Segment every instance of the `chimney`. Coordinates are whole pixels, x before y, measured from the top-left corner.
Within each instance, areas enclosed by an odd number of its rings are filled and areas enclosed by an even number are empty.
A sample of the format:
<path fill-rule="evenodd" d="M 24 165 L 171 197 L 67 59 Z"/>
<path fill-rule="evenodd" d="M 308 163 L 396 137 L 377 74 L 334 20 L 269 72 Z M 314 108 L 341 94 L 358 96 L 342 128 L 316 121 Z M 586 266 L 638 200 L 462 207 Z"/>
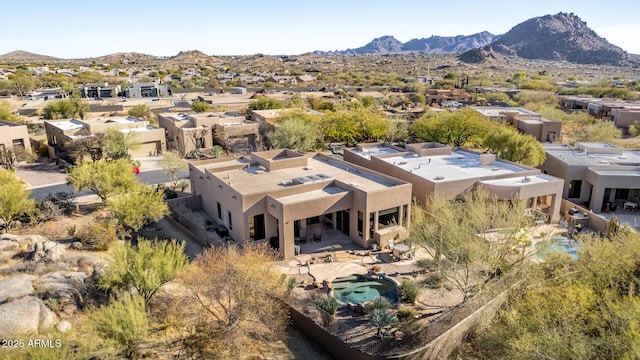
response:
<path fill-rule="evenodd" d="M 481 166 L 486 166 L 493 165 L 495 162 L 495 158 L 496 160 L 495 154 L 480 154 L 479 161 Z"/>

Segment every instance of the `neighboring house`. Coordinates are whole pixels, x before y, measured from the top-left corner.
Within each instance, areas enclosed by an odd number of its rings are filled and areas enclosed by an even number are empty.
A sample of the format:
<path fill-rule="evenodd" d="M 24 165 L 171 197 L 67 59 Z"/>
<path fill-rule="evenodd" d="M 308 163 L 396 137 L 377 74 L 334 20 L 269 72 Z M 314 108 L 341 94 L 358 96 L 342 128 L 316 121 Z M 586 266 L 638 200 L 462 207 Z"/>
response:
<path fill-rule="evenodd" d="M 628 133 L 629 127 L 636 123 L 636 122 L 640 122 L 640 106 L 633 107 L 629 106 L 624 107 L 612 109 L 611 112 L 611 119 L 617 127 L 621 129 L 626 133 Z"/>
<path fill-rule="evenodd" d="M 89 83 L 84 85 L 81 89 L 81 93 L 83 98 L 111 98 L 116 97 L 120 94 L 121 90 L 120 85 L 110 85 L 106 83 Z"/>
<path fill-rule="evenodd" d="M 92 136 L 101 133 L 105 133 L 111 128 L 117 129 L 124 133 L 135 133 L 133 140 L 137 143 L 136 148 L 131 150 L 132 157 L 140 157 L 157 155 L 166 149 L 164 131 L 159 128 L 149 126 L 149 122 L 129 117 L 123 118 L 116 118 L 81 120 L 74 119 L 60 120 L 49 120 L 44 122 L 48 143 L 52 147 L 59 151 L 64 151 L 65 145 L 72 141 L 83 137 Z"/>
<path fill-rule="evenodd" d="M 522 133 L 534 136 L 539 142 L 556 142 L 560 141 L 562 122 L 558 120 L 547 119 L 536 113 L 523 108 L 499 107 L 483 107 L 477 106 L 471 108 L 490 119 L 508 122 Z"/>
<path fill-rule="evenodd" d="M 309 109 L 293 108 L 286 108 L 284 109 L 258 110 L 251 110 L 251 116 L 252 120 L 260 124 L 260 129 L 265 132 L 273 130 L 274 126 L 278 119 L 284 115 L 289 112 L 296 111 L 300 111 L 308 115 L 324 116 L 324 114 L 318 111 Z"/>
<path fill-rule="evenodd" d="M 552 221 L 559 218 L 563 180 L 548 175 L 542 174 L 540 170 L 504 160 L 498 159 L 492 154 L 484 154 L 464 149 L 456 149 L 437 143 L 408 144 L 405 148 L 380 143 L 360 144 L 354 149 L 343 149 L 344 160 L 411 183 L 413 194 L 418 202 L 425 203 L 431 200 L 440 201 L 456 198 L 466 191 L 481 188 L 501 200 L 519 199 L 527 202 L 527 207 L 536 211 L 542 216 Z"/>
<path fill-rule="evenodd" d="M 557 99 L 559 99 L 560 105 L 563 109 L 570 110 L 587 110 L 589 103 L 599 102 L 602 99 L 591 98 L 593 97 L 571 96 L 562 96 Z"/>
<path fill-rule="evenodd" d="M 565 180 L 562 196 L 570 201 L 583 205 L 594 212 L 599 213 L 606 210 L 608 203 L 610 211 L 613 206 L 622 209 L 627 201 L 639 205 L 640 195 L 640 149 L 627 149 L 604 143 L 576 143 L 574 148 L 568 145 L 543 145 L 546 152 L 546 160 L 540 167 L 544 172 Z"/>
<path fill-rule="evenodd" d="M 239 242 L 269 240 L 270 245 L 279 251 L 284 258 L 296 256 L 295 243 L 302 238 L 313 237 L 330 245 L 331 236 L 346 236 L 362 247 L 368 248 L 375 243 L 384 248 L 390 240 L 407 237 L 410 222 L 411 194 L 411 184 L 322 154 L 310 156 L 290 150 L 284 149 L 253 153 L 249 156 L 224 161 L 212 160 L 207 163 L 197 162 L 189 165 L 192 194 L 200 199 L 202 209 L 219 223 L 225 225 L 231 238 Z"/>
<path fill-rule="evenodd" d="M 246 120 L 244 116 L 230 115 L 223 113 L 194 113 L 190 114 L 178 113 L 160 113 L 158 117 L 159 127 L 164 128 L 168 149 L 177 151 L 184 154 L 196 149 L 208 149 L 218 145 L 238 151 L 257 150 L 260 138 L 258 123 Z"/>
<path fill-rule="evenodd" d="M 426 101 L 427 105 L 440 105 L 444 102 L 448 101 L 465 102 L 474 101 L 474 95 L 468 93 L 462 89 L 427 89 Z"/>
<path fill-rule="evenodd" d="M 131 85 L 124 90 L 124 96 L 128 98 L 153 97 L 166 96 L 171 95 L 166 85 L 160 85 L 154 82 L 149 82 L 147 83 L 135 83 Z"/>
<path fill-rule="evenodd" d="M 273 75 L 265 79 L 267 81 L 283 85 L 285 84 L 289 84 L 293 85 L 297 84 L 297 78 L 294 76 L 283 76 Z"/>
<path fill-rule="evenodd" d="M 25 125 L 16 124 L 11 122 L 0 120 L 0 149 L 8 149 L 16 147 L 22 148 L 28 151 L 31 151 L 31 146 L 27 126 Z"/>
<path fill-rule="evenodd" d="M 418 83 L 429 85 L 431 86 L 436 84 L 437 82 L 442 80 L 442 77 L 438 76 L 417 76 L 417 79 Z"/>

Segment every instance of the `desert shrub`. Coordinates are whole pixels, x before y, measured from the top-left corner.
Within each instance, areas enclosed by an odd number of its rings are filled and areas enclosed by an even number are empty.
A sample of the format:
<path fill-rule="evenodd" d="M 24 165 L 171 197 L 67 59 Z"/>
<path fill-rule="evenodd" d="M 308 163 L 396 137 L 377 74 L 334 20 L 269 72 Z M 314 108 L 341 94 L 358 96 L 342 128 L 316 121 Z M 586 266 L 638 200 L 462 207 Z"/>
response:
<path fill-rule="evenodd" d="M 289 277 L 287 280 L 286 284 L 287 290 L 287 292 L 289 295 L 298 284 L 298 280 L 294 277 Z"/>
<path fill-rule="evenodd" d="M 365 305 L 365 309 L 367 313 L 372 313 L 375 311 L 384 311 L 388 310 L 391 306 L 391 304 L 390 300 L 385 297 L 378 297 L 369 302 L 368 301 Z"/>
<path fill-rule="evenodd" d="M 46 199 L 42 201 L 37 203 L 37 211 L 36 215 L 38 222 L 48 221 L 57 219 L 62 213 L 58 206 L 49 200 Z"/>
<path fill-rule="evenodd" d="M 101 251 L 106 251 L 112 243 L 117 240 L 116 226 L 108 221 L 97 221 L 84 226 L 75 232 L 74 237 L 78 239 L 83 245 L 91 249 Z"/>
<path fill-rule="evenodd" d="M 416 316 L 416 312 L 412 307 L 406 306 L 400 306 L 398 309 L 397 316 L 400 321 L 407 322 L 414 320 L 415 320 Z"/>
<path fill-rule="evenodd" d="M 61 211 L 67 214 L 71 213 L 75 209 L 75 205 L 73 201 L 74 197 L 73 193 L 65 192 L 56 192 L 58 193 L 51 194 L 51 193 L 46 196 L 44 201 L 48 201 L 52 203 L 58 207 Z"/>
<path fill-rule="evenodd" d="M 427 274 L 426 278 L 421 282 L 421 285 L 426 288 L 433 289 L 437 289 L 441 287 L 442 285 L 443 280 L 442 276 L 438 273 L 429 273 L 431 274 Z"/>
<path fill-rule="evenodd" d="M 338 307 L 338 303 L 335 298 L 324 295 L 317 295 L 312 298 L 312 303 L 330 315 L 334 315 Z"/>
<path fill-rule="evenodd" d="M 106 341 L 107 345 L 113 345 L 125 358 L 133 358 L 139 353 L 139 346 L 147 338 L 149 330 L 149 321 L 147 316 L 145 302 L 143 298 L 139 296 L 132 295 L 128 293 L 121 293 L 118 297 L 112 300 L 108 305 L 89 311 L 88 316 L 97 333 Z"/>
<path fill-rule="evenodd" d="M 409 279 L 404 279 L 401 284 L 401 293 L 402 299 L 406 302 L 413 304 L 416 300 L 418 295 L 418 288 L 417 284 L 413 281 Z"/>
<path fill-rule="evenodd" d="M 437 270 L 438 266 L 436 262 L 430 259 L 421 259 L 416 262 L 416 265 L 423 269 L 427 271 L 432 271 Z"/>
<path fill-rule="evenodd" d="M 205 157 L 204 153 L 197 149 L 195 149 L 190 151 L 185 154 L 185 158 L 190 159 L 200 159 Z"/>
<path fill-rule="evenodd" d="M 168 188 L 164 188 L 164 198 L 167 199 L 174 199 L 178 197 L 178 195 L 176 191 L 172 189 Z"/>

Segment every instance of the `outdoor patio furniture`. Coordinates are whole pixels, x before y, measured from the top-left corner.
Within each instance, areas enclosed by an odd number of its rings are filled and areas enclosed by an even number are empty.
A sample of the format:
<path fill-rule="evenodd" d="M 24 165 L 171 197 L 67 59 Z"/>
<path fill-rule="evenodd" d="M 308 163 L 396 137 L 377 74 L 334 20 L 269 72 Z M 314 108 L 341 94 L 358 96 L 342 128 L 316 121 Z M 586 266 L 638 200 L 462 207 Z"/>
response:
<path fill-rule="evenodd" d="M 636 209 L 638 204 L 634 202 L 629 201 L 625 202 L 623 207 L 625 211 L 627 208 L 631 208 L 634 212 Z"/>
<path fill-rule="evenodd" d="M 313 239 L 314 241 L 319 242 L 321 241 L 321 237 L 322 229 L 321 227 L 316 227 L 314 230 Z"/>

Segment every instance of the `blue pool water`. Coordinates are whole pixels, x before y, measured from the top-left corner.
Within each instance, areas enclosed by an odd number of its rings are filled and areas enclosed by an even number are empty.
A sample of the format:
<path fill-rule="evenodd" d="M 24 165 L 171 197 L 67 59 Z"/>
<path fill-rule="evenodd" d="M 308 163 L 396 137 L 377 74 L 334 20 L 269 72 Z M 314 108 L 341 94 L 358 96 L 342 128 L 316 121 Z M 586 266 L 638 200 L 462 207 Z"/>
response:
<path fill-rule="evenodd" d="M 380 278 L 362 275 L 352 275 L 347 277 L 337 278 L 331 282 L 334 289 L 334 295 L 337 300 L 342 303 L 361 303 L 369 301 L 381 296 L 388 298 L 393 303 L 398 302 L 398 292 L 396 284 L 393 280 L 388 279 L 384 277 Z"/>
<path fill-rule="evenodd" d="M 563 236 L 559 236 L 547 242 L 543 242 L 536 244 L 538 258 L 542 259 L 546 258 L 550 254 L 556 252 L 560 252 L 569 254 L 574 259 L 578 259 L 578 252 L 582 247 L 580 243 L 573 239 Z"/>

